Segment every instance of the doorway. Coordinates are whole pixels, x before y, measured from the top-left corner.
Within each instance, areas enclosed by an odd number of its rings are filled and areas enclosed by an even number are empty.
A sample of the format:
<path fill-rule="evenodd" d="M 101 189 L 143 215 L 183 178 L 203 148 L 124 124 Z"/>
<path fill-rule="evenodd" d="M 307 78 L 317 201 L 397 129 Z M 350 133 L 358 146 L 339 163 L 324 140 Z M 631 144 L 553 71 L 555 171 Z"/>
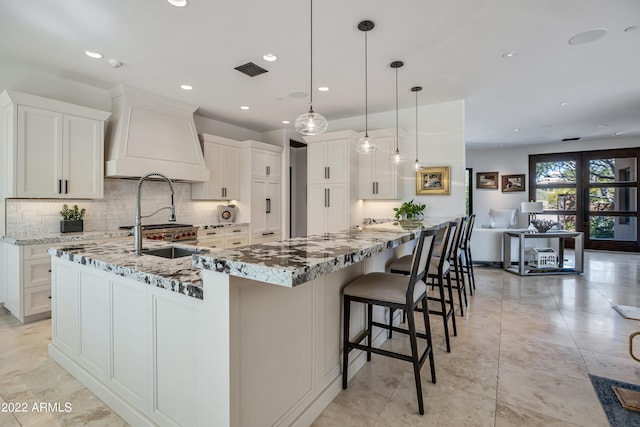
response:
<path fill-rule="evenodd" d="M 289 237 L 301 237 L 307 235 L 307 148 L 306 144 L 296 141 L 290 139 L 289 156 L 290 161 L 289 172 L 290 183 L 289 190 L 289 219 Z"/>
<path fill-rule="evenodd" d="M 583 152 L 535 155 L 529 156 L 530 199 L 543 203 L 544 211 L 538 218 L 552 220 L 561 224 L 566 229 L 584 232 L 585 248 L 624 251 L 640 251 L 640 235 L 638 227 L 638 214 L 637 199 L 639 182 L 637 170 L 640 147 L 632 149 L 604 150 Z"/>

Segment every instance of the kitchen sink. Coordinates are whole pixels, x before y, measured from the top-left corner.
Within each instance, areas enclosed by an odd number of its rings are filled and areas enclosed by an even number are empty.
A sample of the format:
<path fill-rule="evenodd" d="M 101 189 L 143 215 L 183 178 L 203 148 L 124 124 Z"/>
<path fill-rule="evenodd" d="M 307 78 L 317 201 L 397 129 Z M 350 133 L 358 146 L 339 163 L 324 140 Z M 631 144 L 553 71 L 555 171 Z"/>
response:
<path fill-rule="evenodd" d="M 150 249 L 142 250 L 142 255 L 149 255 L 172 259 L 180 258 L 190 256 L 194 254 L 201 253 L 202 251 L 195 249 L 191 249 L 179 247 L 170 246 L 156 249 Z"/>

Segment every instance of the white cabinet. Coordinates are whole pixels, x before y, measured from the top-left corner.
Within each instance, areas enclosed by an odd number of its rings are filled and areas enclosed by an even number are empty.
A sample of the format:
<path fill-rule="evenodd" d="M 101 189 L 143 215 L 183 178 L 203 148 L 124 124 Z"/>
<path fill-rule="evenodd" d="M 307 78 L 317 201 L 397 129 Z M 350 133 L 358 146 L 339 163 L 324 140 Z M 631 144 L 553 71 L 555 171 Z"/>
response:
<path fill-rule="evenodd" d="M 235 200 L 239 199 L 239 184 L 240 150 L 237 141 L 230 140 L 226 138 L 218 137 L 213 135 L 201 134 L 203 152 L 205 164 L 210 172 L 210 179 L 206 182 L 191 183 L 192 199 L 227 200 Z"/>
<path fill-rule="evenodd" d="M 48 99 L 11 91 L 5 91 L 0 94 L 0 111 L 3 127 L 3 142 L 7 144 L 4 163 L 7 167 L 2 172 L 7 183 L 4 189 L 7 197 L 42 198 L 102 198 L 104 177 L 104 121 L 109 117 L 110 113 Z"/>
<path fill-rule="evenodd" d="M 307 150 L 308 162 L 307 223 L 307 234 L 311 235 L 344 230 L 362 222 L 361 205 L 357 200 L 358 168 L 358 160 L 355 146 L 357 139 L 356 133 L 352 131 L 343 131 L 304 138 L 308 144 Z"/>
<path fill-rule="evenodd" d="M 359 162 L 359 199 L 398 199 L 398 179 L 397 164 L 391 160 L 390 156 L 395 150 L 395 137 L 387 136 L 383 137 L 375 138 L 375 143 L 378 147 L 378 151 L 370 154 L 358 154 Z"/>
<path fill-rule="evenodd" d="M 252 212 L 251 227 L 253 236 L 265 236 L 257 239 L 264 243 L 265 239 L 270 240 L 272 236 L 279 237 L 275 240 L 280 240 L 281 226 L 281 182 L 278 180 L 264 179 L 253 179 L 252 184 Z"/>
<path fill-rule="evenodd" d="M 274 152 L 270 150 L 265 150 L 257 148 L 253 148 L 251 165 L 252 175 L 255 178 L 260 178 L 281 179 L 281 154 L 278 152 Z"/>
<path fill-rule="evenodd" d="M 198 230 L 198 246 L 213 248 L 224 249 L 244 246 L 249 244 L 249 225 L 240 225 L 240 226 L 209 228 L 206 229 L 202 228 Z"/>

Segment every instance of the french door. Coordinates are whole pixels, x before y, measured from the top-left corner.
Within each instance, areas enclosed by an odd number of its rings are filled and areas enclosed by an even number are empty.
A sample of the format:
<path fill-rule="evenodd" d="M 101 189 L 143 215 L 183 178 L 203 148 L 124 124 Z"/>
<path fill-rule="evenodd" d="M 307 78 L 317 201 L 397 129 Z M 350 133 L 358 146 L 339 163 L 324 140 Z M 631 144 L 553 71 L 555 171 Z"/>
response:
<path fill-rule="evenodd" d="M 570 153 L 530 155 L 530 199 L 543 203 L 544 213 L 537 217 L 559 222 L 565 229 L 585 232 L 585 248 L 609 250 L 640 251 L 640 235 L 638 227 L 638 214 L 637 199 L 639 182 L 638 177 L 638 160 L 640 149 L 621 149 Z"/>

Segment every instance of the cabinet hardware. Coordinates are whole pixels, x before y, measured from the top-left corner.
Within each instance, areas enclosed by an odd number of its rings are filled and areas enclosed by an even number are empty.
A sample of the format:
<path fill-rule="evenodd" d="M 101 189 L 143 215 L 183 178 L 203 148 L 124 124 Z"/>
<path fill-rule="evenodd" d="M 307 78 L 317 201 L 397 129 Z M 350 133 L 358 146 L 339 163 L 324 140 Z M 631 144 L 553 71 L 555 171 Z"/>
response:
<path fill-rule="evenodd" d="M 215 235 L 218 233 L 216 232 L 207 232 L 206 235 Z"/>
<path fill-rule="evenodd" d="M 273 232 L 265 232 L 267 233 L 262 233 L 263 236 L 273 235 L 275 233 Z"/>
<path fill-rule="evenodd" d="M 234 233 L 240 232 L 243 230 L 239 229 L 236 229 L 231 231 Z"/>
<path fill-rule="evenodd" d="M 266 201 L 266 212 L 267 214 L 271 213 L 271 199 L 267 198 Z"/>
<path fill-rule="evenodd" d="M 52 299 L 52 297 L 50 296 L 48 296 L 48 299 Z"/>
<path fill-rule="evenodd" d="M 324 191 L 324 207 L 327 207 L 327 193 L 328 189 L 325 188 Z"/>
<path fill-rule="evenodd" d="M 372 182 L 372 194 L 375 194 L 376 192 L 375 182 Z"/>
<path fill-rule="evenodd" d="M 270 175 L 270 166 L 266 166 L 266 175 Z"/>
<path fill-rule="evenodd" d="M 327 189 L 327 207 L 330 207 L 330 189 Z"/>
<path fill-rule="evenodd" d="M 240 242 L 234 242 L 231 244 L 236 245 L 238 245 L 242 243 Z"/>
<path fill-rule="evenodd" d="M 68 180 L 65 180 L 65 194 L 68 194 Z"/>
<path fill-rule="evenodd" d="M 330 179 L 330 167 L 327 167 L 327 178 Z"/>
<path fill-rule="evenodd" d="M 61 194 L 62 194 L 62 180 L 58 180 L 58 193 Z"/>
<path fill-rule="evenodd" d="M 327 168 L 325 165 L 324 170 L 324 178 L 326 179 L 328 178 L 327 173 Z"/>
<path fill-rule="evenodd" d="M 49 269 L 48 272 L 51 273 L 52 271 L 53 270 Z"/>

